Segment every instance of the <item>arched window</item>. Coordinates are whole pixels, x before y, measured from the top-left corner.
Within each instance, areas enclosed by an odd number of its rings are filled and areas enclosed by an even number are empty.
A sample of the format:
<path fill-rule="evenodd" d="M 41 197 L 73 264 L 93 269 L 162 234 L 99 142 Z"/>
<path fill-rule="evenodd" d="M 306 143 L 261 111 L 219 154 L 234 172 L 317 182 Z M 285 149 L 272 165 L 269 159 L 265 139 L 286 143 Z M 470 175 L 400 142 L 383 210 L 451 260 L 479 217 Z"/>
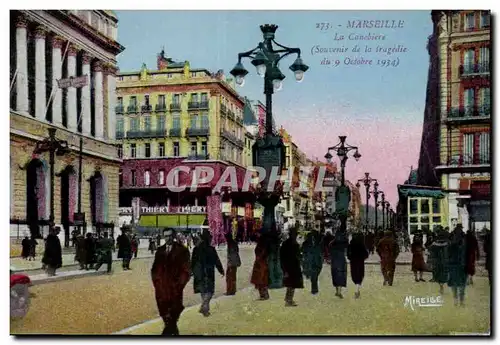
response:
<path fill-rule="evenodd" d="M 47 210 L 48 212 L 47 202 L 49 199 L 49 195 L 47 167 L 41 160 L 35 158 L 29 162 L 26 168 L 26 220 L 30 229 L 31 234 L 39 238 L 40 234 L 39 221 L 48 219 Z"/>
<path fill-rule="evenodd" d="M 90 184 L 91 212 L 91 220 L 92 224 L 100 223 L 104 223 L 105 201 L 105 195 L 104 180 L 102 174 L 97 170 L 94 175 L 89 180 Z"/>
<path fill-rule="evenodd" d="M 150 178 L 151 172 L 148 170 L 147 169 L 144 173 L 144 182 L 145 186 L 150 186 Z"/>

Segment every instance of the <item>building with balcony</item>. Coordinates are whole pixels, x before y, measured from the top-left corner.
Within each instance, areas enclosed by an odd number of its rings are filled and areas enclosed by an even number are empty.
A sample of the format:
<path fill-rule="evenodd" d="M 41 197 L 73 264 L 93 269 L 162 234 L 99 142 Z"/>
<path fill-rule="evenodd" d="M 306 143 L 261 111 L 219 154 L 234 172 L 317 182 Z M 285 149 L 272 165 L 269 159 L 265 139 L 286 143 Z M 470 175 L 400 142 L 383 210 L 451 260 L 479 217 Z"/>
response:
<path fill-rule="evenodd" d="M 193 159 L 220 159 L 239 165 L 243 164 L 243 152 L 245 145 L 245 133 L 243 123 L 243 100 L 234 89 L 232 80 L 225 78 L 222 71 L 213 74 L 204 69 L 191 69 L 189 62 L 177 62 L 166 56 L 164 50 L 157 56 L 157 70 L 149 70 L 144 64 L 140 71 L 117 73 L 117 103 L 116 107 L 117 119 L 116 127 L 117 135 L 121 140 L 120 151 L 124 158 L 189 157 Z"/>
<path fill-rule="evenodd" d="M 479 229 L 485 226 L 489 227 L 491 208 L 491 161 L 492 153 L 490 148 L 491 136 L 490 50 L 491 46 L 489 11 L 432 11 L 433 33 L 429 38 L 428 48 L 430 56 L 429 80 L 424 128 L 420 155 L 417 181 L 417 185 L 440 186 L 446 195 L 442 213 L 442 225 L 452 227 L 457 224 L 462 224 L 465 230 L 472 228 Z"/>
<path fill-rule="evenodd" d="M 68 246 L 71 232 L 76 229 L 74 215 L 78 210 L 79 137 L 83 137 L 83 160 L 81 198 L 81 209 L 85 216 L 84 232 L 114 227 L 118 219 L 118 171 L 121 163 L 115 145 L 115 88 L 116 56 L 125 49 L 116 41 L 118 19 L 112 11 L 94 10 L 22 10 L 11 11 L 10 44 L 10 184 L 10 215 L 12 227 L 11 233 L 23 236 L 29 233 L 47 235 L 50 212 L 50 198 L 54 199 L 54 223 L 63 229 L 60 235 L 62 242 Z M 51 185 L 49 163 L 49 152 L 34 152 L 36 144 L 48 138 L 48 128 L 55 128 L 57 140 L 68 142 L 69 151 L 63 157 L 55 156 L 54 195 L 50 195 Z M 58 80 L 81 76 L 85 82 L 78 87 L 59 88 Z"/>

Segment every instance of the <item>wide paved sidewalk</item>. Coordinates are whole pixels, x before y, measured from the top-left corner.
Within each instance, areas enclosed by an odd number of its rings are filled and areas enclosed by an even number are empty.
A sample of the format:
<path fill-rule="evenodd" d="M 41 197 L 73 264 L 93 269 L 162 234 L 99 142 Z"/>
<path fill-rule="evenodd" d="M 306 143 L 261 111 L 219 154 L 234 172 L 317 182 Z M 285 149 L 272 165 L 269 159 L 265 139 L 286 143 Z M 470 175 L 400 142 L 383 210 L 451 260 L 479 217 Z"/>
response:
<path fill-rule="evenodd" d="M 466 288 L 466 307 L 454 307 L 450 289 L 447 287 L 443 296 L 444 302 L 441 307 L 427 308 L 415 306 L 413 310 L 404 304 L 406 296 L 421 297 L 438 297 L 438 284 L 427 282 L 414 283 L 412 275 L 397 268 L 394 287 L 382 286 L 382 278 L 376 266 L 369 265 L 363 285 L 360 299 L 353 299 L 354 288 L 348 276 L 348 288 L 342 300 L 335 297 L 329 274 L 322 273 L 320 277 L 320 294 L 310 295 L 310 283 L 306 280 L 304 289 L 296 290 L 295 297 L 298 307 L 285 307 L 284 302 L 285 289 L 270 290 L 270 301 L 257 301 L 257 292 L 253 289 L 243 289 L 234 296 L 221 298 L 211 301 L 211 316 L 207 318 L 198 313 L 199 306 L 188 307 L 182 314 L 179 323 L 180 335 L 205 335 L 209 336 L 228 335 L 448 335 L 458 333 L 486 333 L 490 328 L 490 301 L 488 279 L 482 276 L 476 278 L 474 285 Z M 130 328 L 114 334 L 139 335 L 160 335 L 163 328 L 163 321 L 157 319 Z"/>

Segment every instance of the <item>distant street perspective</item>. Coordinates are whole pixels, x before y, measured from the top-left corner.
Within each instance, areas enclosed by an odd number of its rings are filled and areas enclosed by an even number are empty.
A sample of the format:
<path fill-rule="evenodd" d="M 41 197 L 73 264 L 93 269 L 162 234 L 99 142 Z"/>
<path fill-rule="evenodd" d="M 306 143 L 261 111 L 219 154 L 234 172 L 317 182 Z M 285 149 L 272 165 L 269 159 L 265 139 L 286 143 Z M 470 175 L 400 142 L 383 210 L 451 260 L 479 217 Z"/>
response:
<path fill-rule="evenodd" d="M 490 10 L 365 11 L 219 11 L 10 10 L 10 335 L 158 335 L 165 336 L 340 335 L 430 336 L 469 335 L 491 336 L 493 264 L 491 170 L 491 47 Z"/>

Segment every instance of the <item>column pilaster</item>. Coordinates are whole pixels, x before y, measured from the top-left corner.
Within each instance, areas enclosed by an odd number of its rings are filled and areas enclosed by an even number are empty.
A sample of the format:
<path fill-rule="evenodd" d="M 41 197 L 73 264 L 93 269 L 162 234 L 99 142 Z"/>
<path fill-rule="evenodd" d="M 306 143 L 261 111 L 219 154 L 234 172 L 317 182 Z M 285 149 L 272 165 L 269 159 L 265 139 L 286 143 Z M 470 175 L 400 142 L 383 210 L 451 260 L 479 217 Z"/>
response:
<path fill-rule="evenodd" d="M 87 85 L 82 88 L 82 95 L 81 99 L 82 105 L 82 134 L 89 136 L 91 132 L 91 103 L 90 84 L 92 79 L 91 76 L 91 68 L 90 66 L 92 58 L 88 53 L 84 52 L 82 56 L 82 75 L 87 75 L 88 81 Z"/>
<path fill-rule="evenodd" d="M 28 55 L 27 48 L 27 22 L 26 17 L 20 16 L 16 18 L 16 65 L 17 69 L 16 84 L 16 110 L 23 113 L 27 114 L 29 110 L 28 93 L 28 76 L 27 59 Z"/>
<path fill-rule="evenodd" d="M 95 137 L 102 140 L 104 136 L 104 116 L 103 99 L 104 95 L 103 88 L 103 67 L 102 62 L 96 61 L 93 66 L 94 82 L 94 90 L 95 112 L 95 119 L 94 117 L 95 125 Z"/>
<path fill-rule="evenodd" d="M 67 90 L 66 106 L 67 122 L 67 127 L 69 131 L 76 132 L 77 130 L 77 99 L 76 88 L 70 86 Z M 77 72 L 76 60 L 77 50 L 73 45 L 69 45 L 67 53 L 67 77 L 75 77 Z"/>
<path fill-rule="evenodd" d="M 46 97 L 46 76 L 45 49 L 46 31 L 44 27 L 38 26 L 35 31 L 35 76 L 36 80 L 35 85 L 35 115 L 36 119 L 41 120 L 45 120 L 47 98 Z"/>
<path fill-rule="evenodd" d="M 53 95 L 52 102 L 52 123 L 56 125 L 62 126 L 62 94 L 61 90 L 58 85 L 57 81 L 62 78 L 62 47 L 64 42 L 62 38 L 56 36 L 52 40 L 52 91 Z"/>

